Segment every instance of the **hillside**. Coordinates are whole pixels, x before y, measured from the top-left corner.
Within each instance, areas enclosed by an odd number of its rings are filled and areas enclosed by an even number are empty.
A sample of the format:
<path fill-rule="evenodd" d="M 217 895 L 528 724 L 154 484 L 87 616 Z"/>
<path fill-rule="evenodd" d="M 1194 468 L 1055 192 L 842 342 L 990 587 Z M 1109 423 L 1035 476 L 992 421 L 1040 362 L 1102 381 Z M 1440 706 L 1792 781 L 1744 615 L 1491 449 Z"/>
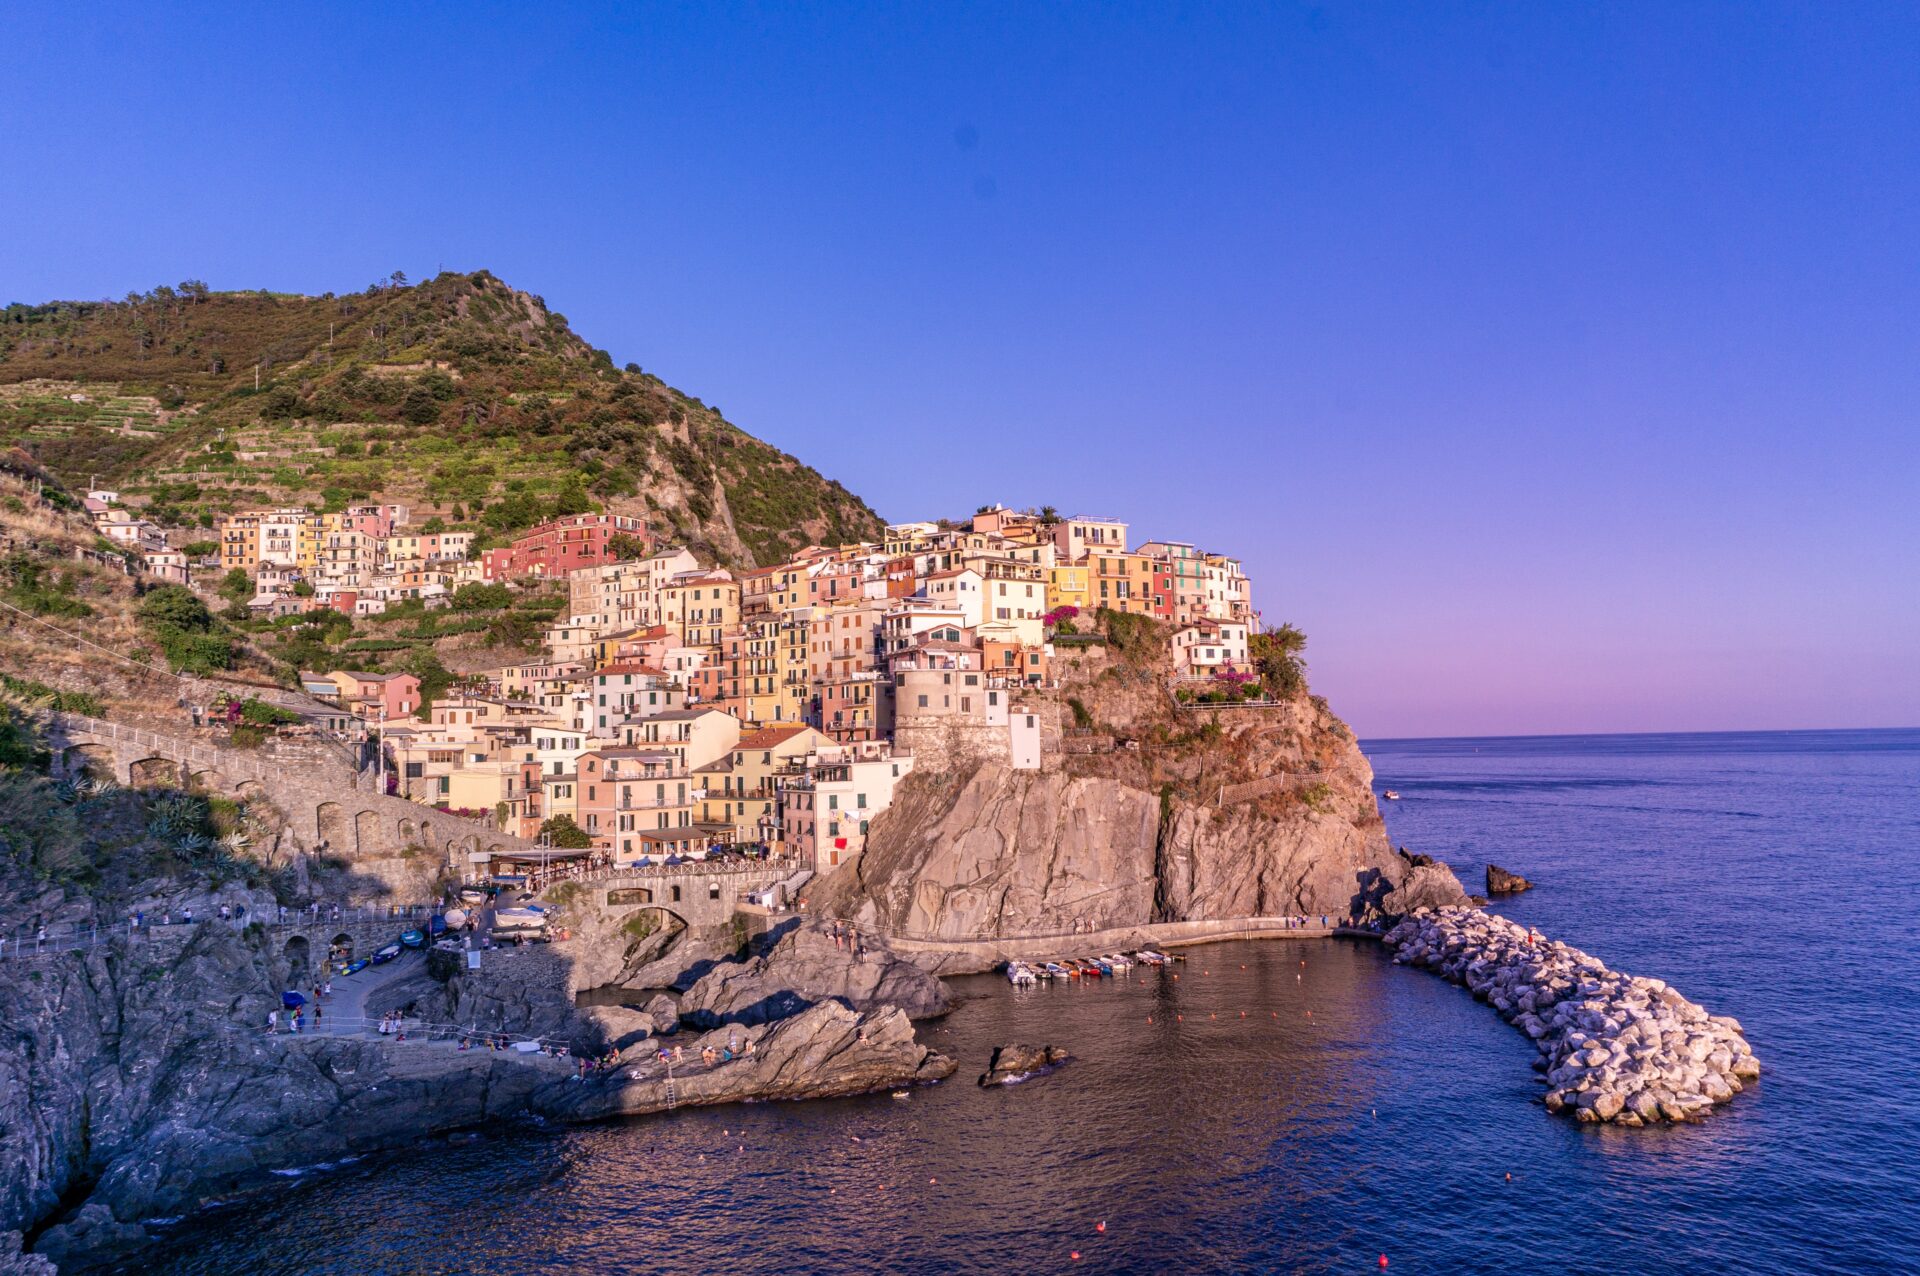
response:
<path fill-rule="evenodd" d="M 644 516 L 667 538 L 736 565 L 772 561 L 810 542 L 836 543 L 874 536 L 881 522 L 863 502 L 835 482 L 730 424 L 719 412 L 630 363 L 624 370 L 572 332 L 563 316 L 484 271 L 406 285 L 401 276 L 360 293 L 312 297 L 260 292 L 214 292 L 192 281 L 115 301 L 8 305 L 0 314 L 0 446 L 18 444 L 71 486 L 106 483 L 163 525 L 205 528 L 221 513 L 259 505 L 299 503 L 332 510 L 362 500 L 391 501 L 498 538 L 553 515 L 595 508 Z"/>

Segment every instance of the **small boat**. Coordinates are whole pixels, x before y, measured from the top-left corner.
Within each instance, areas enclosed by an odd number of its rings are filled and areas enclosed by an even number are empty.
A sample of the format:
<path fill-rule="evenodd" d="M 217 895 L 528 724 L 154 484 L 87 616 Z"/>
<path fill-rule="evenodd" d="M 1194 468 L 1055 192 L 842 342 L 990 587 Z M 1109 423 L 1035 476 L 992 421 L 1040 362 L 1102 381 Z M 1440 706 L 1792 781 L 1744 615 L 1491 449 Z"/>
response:
<path fill-rule="evenodd" d="M 1123 954 L 1105 954 L 1103 960 L 1115 970 L 1130 969 L 1134 963 Z"/>
<path fill-rule="evenodd" d="M 1031 969 L 1021 962 L 1010 962 L 1007 967 L 1006 974 L 1010 982 L 1017 986 L 1027 986 L 1037 983 L 1037 977 Z"/>
<path fill-rule="evenodd" d="M 910 1096 L 909 1091 L 904 1090 L 897 1090 L 892 1092 L 891 1097 L 898 1100 L 907 1100 Z"/>
<path fill-rule="evenodd" d="M 370 963 L 367 959 L 362 958 L 343 964 L 338 972 L 343 976 L 353 975 L 367 968 Z"/>
<path fill-rule="evenodd" d="M 1074 972 L 1059 963 L 1051 962 L 1045 964 L 1045 970 L 1050 978 L 1071 978 Z"/>
<path fill-rule="evenodd" d="M 1141 950 L 1135 954 L 1135 959 L 1150 966 L 1160 966 L 1165 964 L 1166 958 L 1160 953 L 1150 950 Z"/>
<path fill-rule="evenodd" d="M 1399 792 L 1395 790 L 1389 789 L 1384 792 L 1384 796 L 1386 800 L 1395 801 L 1400 800 L 1401 796 Z"/>
<path fill-rule="evenodd" d="M 401 955 L 402 947 L 399 943 L 394 943 L 381 948 L 373 954 L 371 961 L 373 965 L 381 965 L 393 961 Z"/>
<path fill-rule="evenodd" d="M 418 929 L 408 929 L 401 934 L 400 943 L 405 947 L 411 949 L 418 949 L 424 947 L 426 940 L 426 934 Z"/>

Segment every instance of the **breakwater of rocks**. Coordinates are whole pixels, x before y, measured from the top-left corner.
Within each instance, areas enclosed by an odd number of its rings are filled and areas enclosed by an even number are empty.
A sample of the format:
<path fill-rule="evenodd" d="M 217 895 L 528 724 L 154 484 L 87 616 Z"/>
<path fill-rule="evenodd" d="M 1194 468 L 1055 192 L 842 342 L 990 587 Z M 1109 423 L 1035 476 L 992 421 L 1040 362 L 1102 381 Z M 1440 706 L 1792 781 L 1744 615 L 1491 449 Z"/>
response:
<path fill-rule="evenodd" d="M 1535 1042 L 1542 1054 L 1549 1112 L 1569 1113 L 1582 1122 L 1635 1126 L 1700 1119 L 1760 1075 L 1760 1067 L 1734 1018 L 1712 1015 L 1660 979 L 1625 975 L 1573 946 L 1540 938 L 1518 923 L 1467 908 L 1423 910 L 1404 919 L 1383 937 L 1396 962 L 1425 968 L 1467 988 Z"/>

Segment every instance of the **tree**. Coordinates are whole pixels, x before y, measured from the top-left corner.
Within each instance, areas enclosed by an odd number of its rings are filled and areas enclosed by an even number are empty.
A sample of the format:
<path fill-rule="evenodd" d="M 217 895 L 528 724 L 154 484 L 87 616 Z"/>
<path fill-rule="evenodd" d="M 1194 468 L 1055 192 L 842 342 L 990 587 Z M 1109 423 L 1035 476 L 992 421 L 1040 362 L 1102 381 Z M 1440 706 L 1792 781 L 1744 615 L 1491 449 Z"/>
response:
<path fill-rule="evenodd" d="M 229 570 L 222 578 L 217 590 L 220 596 L 232 603 L 244 603 L 252 598 L 255 591 L 253 581 L 242 568 L 236 567 Z"/>
<path fill-rule="evenodd" d="M 1057 526 L 1062 520 L 1056 508 L 1050 505 L 1043 505 L 1038 512 L 1038 520 L 1041 525 L 1047 527 Z"/>
<path fill-rule="evenodd" d="M 645 540 L 627 533 L 617 533 L 608 539 L 607 550 L 607 558 L 611 561 L 621 561 L 645 557 L 648 549 Z"/>
<path fill-rule="evenodd" d="M 1249 640 L 1249 656 L 1260 673 L 1262 683 L 1269 695 L 1275 699 L 1290 697 L 1306 687 L 1306 665 L 1301 655 L 1307 643 L 1306 634 L 1291 624 L 1283 624 L 1254 635 Z"/>
<path fill-rule="evenodd" d="M 584 849 L 592 846 L 592 837 L 580 828 L 571 815 L 561 814 L 550 818 L 541 825 L 540 832 L 556 849 Z"/>
<path fill-rule="evenodd" d="M 144 623 L 155 629 L 169 628 L 188 633 L 205 633 L 212 627 L 213 617 L 204 603 L 184 586 L 167 584 L 150 591 L 141 602 L 137 614 Z"/>
<path fill-rule="evenodd" d="M 439 419 L 441 411 L 440 401 L 427 388 L 416 385 L 406 393 L 401 410 L 403 418 L 411 424 L 420 425 L 429 424 Z"/>

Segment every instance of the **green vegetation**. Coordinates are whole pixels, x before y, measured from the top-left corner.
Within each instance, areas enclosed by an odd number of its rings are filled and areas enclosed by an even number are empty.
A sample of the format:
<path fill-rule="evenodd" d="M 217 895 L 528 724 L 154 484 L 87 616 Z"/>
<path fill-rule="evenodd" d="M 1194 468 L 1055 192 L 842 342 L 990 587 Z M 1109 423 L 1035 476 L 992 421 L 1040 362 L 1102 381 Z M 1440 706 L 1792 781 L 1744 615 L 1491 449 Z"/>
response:
<path fill-rule="evenodd" d="M 93 615 L 93 608 L 76 596 L 76 577 L 70 570 L 54 574 L 41 562 L 24 553 L 15 552 L 0 561 L 0 579 L 6 583 L 0 589 L 0 596 L 14 605 L 35 615 L 65 618 L 84 618 Z"/>
<path fill-rule="evenodd" d="M 390 280 L 356 294 L 304 297 L 163 286 L 118 302 L 60 302 L 0 311 L 0 446 L 14 441 L 69 478 L 95 473 L 149 504 L 149 514 L 165 525 L 205 526 L 236 508 L 300 501 L 330 509 L 378 495 L 500 539 L 546 518 L 604 507 L 646 515 L 666 537 L 697 546 L 728 545 L 734 533 L 763 562 L 817 538 L 832 543 L 877 535 L 878 517 L 840 485 L 737 429 L 716 410 L 630 365 L 623 373 L 535 298 L 482 273 L 445 273 L 413 287 Z"/>
<path fill-rule="evenodd" d="M 1166 646 L 1165 627 L 1151 617 L 1101 608 L 1094 615 L 1109 646 L 1131 662 L 1150 660 L 1165 652 Z"/>
<path fill-rule="evenodd" d="M 1306 635 L 1292 624 L 1284 624 L 1251 636 L 1249 640 L 1249 656 L 1260 676 L 1261 682 L 1268 695 L 1276 699 L 1290 698 L 1306 687 L 1306 665 L 1301 655 L 1307 643 Z"/>
<path fill-rule="evenodd" d="M 1066 702 L 1071 710 L 1075 726 L 1081 729 L 1090 729 L 1094 724 L 1093 716 L 1082 701 L 1076 697 L 1068 697 Z"/>
<path fill-rule="evenodd" d="M 8 698 L 32 707 L 38 707 L 96 717 L 104 715 L 104 705 L 96 695 L 80 692 L 64 692 L 38 681 L 0 672 L 0 689 Z"/>
<path fill-rule="evenodd" d="M 203 603 L 188 588 L 177 585 L 162 585 L 148 592 L 137 608 L 137 616 L 158 643 L 174 671 L 201 674 L 232 668 L 236 660 L 232 641 L 216 630 L 216 622 Z"/>
<path fill-rule="evenodd" d="M 543 821 L 540 832 L 555 848 L 570 849 L 580 849 L 592 846 L 592 838 L 575 821 L 570 815 L 560 814 Z"/>

